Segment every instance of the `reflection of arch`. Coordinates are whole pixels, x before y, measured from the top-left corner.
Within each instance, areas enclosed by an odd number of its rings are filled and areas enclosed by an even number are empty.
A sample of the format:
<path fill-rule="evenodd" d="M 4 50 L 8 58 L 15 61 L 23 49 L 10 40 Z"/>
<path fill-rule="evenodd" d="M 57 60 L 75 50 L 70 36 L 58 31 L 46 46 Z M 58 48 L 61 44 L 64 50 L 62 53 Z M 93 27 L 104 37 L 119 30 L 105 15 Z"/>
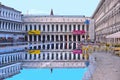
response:
<path fill-rule="evenodd" d="M 63 43 L 60 44 L 60 49 L 63 49 Z"/>
<path fill-rule="evenodd" d="M 34 61 L 36 58 L 36 54 L 34 54 Z"/>
<path fill-rule="evenodd" d="M 38 59 L 40 59 L 41 55 L 39 53 L 38 55 Z"/>
<path fill-rule="evenodd" d="M 78 54 L 78 60 L 80 60 L 80 54 Z"/>
<path fill-rule="evenodd" d="M 71 47 L 71 43 L 69 43 L 69 49 L 73 48 Z"/>
<path fill-rule="evenodd" d="M 56 53 L 56 60 L 58 60 L 58 53 Z"/>
<path fill-rule="evenodd" d="M 67 53 L 65 53 L 65 60 L 67 60 Z"/>
<path fill-rule="evenodd" d="M 49 43 L 47 46 L 47 49 L 51 48 L 50 47 Z"/>
<path fill-rule="evenodd" d="M 47 35 L 47 40 L 50 41 L 50 37 L 51 36 Z"/>
<path fill-rule="evenodd" d="M 69 60 L 71 60 L 71 53 L 69 53 Z"/>
<path fill-rule="evenodd" d="M 45 54 L 43 52 L 43 60 L 45 60 Z"/>
<path fill-rule="evenodd" d="M 38 49 L 41 49 L 41 46 L 38 46 Z"/>
<path fill-rule="evenodd" d="M 54 58 L 54 54 L 52 52 L 52 61 Z"/>
<path fill-rule="evenodd" d="M 43 49 L 45 49 L 45 45 L 43 45 Z"/>
<path fill-rule="evenodd" d="M 63 35 L 60 35 L 60 41 L 63 41 Z"/>
<path fill-rule="evenodd" d="M 49 60 L 49 53 L 47 53 L 47 60 Z"/>
<path fill-rule="evenodd" d="M 60 60 L 64 59 L 63 58 L 62 53 L 60 53 Z"/>
<path fill-rule="evenodd" d="M 73 60 L 75 60 L 76 59 L 76 55 L 74 53 L 73 55 Z"/>
<path fill-rule="evenodd" d="M 28 55 L 30 56 L 30 61 L 32 58 L 32 54 Z"/>
<path fill-rule="evenodd" d="M 56 49 L 58 49 L 58 45 L 60 44 L 56 43 Z"/>
<path fill-rule="evenodd" d="M 76 49 L 76 43 L 73 43 L 73 49 Z"/>
<path fill-rule="evenodd" d="M 54 49 L 54 44 L 53 45 L 52 43 L 51 48 Z"/>

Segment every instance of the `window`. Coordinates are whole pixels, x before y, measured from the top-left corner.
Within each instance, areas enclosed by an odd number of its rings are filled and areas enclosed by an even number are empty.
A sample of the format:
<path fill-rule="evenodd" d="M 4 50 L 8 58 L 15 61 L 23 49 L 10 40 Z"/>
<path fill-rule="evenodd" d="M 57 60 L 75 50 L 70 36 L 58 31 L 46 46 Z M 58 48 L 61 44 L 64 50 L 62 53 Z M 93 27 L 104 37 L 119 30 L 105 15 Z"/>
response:
<path fill-rule="evenodd" d="M 39 30 L 41 30 L 41 25 L 39 25 Z"/>
<path fill-rule="evenodd" d="M 25 27 L 25 31 L 29 30 L 28 29 L 26 24 Z"/>
<path fill-rule="evenodd" d="M 76 30 L 76 25 L 74 25 L 74 30 Z"/>
<path fill-rule="evenodd" d="M 48 24 L 47 27 L 48 31 L 50 31 L 50 28 Z"/>
<path fill-rule="evenodd" d="M 89 25 L 87 25 L 87 31 L 89 31 Z"/>
<path fill-rule="evenodd" d="M 43 31 L 45 31 L 45 25 L 43 25 Z"/>
<path fill-rule="evenodd" d="M 32 30 L 32 25 L 30 25 L 30 30 Z"/>
<path fill-rule="evenodd" d="M 56 25 L 56 31 L 58 31 L 58 25 Z"/>
<path fill-rule="evenodd" d="M 36 30 L 36 25 L 34 25 L 34 30 Z"/>
<path fill-rule="evenodd" d="M 69 31 L 71 31 L 71 25 L 69 25 Z"/>
<path fill-rule="evenodd" d="M 54 25 L 52 25 L 52 31 L 54 31 Z"/>
<path fill-rule="evenodd" d="M 78 25 L 78 30 L 80 30 L 80 25 Z"/>
<path fill-rule="evenodd" d="M 0 29 L 1 27 L 1 20 L 0 22 Z"/>
<path fill-rule="evenodd" d="M 61 27 L 61 32 L 63 29 L 63 25 L 59 26 Z"/>
<path fill-rule="evenodd" d="M 84 30 L 84 25 L 82 25 L 82 30 Z"/>
<path fill-rule="evenodd" d="M 67 25 L 65 25 L 65 31 L 67 31 Z"/>

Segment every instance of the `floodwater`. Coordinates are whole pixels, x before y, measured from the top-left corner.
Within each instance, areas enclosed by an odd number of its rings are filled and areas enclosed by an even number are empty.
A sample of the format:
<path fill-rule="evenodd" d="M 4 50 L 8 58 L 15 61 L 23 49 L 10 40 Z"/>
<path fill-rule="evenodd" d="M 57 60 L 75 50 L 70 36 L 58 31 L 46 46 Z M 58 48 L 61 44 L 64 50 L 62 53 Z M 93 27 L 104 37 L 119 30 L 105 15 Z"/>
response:
<path fill-rule="evenodd" d="M 4 79 L 7 80 L 82 80 L 82 79 L 84 75 L 87 70 L 87 68 L 60 68 L 50 69 L 46 68 L 44 69 L 25 69 L 21 70 L 21 73 L 14 76 L 10 78 Z"/>

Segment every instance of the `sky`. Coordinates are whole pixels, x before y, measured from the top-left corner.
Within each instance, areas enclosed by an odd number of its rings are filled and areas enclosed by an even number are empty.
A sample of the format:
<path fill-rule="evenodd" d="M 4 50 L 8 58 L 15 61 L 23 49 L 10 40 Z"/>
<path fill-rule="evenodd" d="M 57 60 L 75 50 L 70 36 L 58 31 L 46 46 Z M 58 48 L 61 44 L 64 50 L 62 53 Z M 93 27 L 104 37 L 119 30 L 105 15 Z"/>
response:
<path fill-rule="evenodd" d="M 43 15 L 49 15 L 51 10 L 52 9 L 53 9 L 54 15 L 84 15 L 88 17 L 92 16 L 97 6 L 100 1 L 101 0 L 0 0 L 0 2 L 4 5 L 14 8 L 20 11 L 24 14 L 28 14 Z"/>

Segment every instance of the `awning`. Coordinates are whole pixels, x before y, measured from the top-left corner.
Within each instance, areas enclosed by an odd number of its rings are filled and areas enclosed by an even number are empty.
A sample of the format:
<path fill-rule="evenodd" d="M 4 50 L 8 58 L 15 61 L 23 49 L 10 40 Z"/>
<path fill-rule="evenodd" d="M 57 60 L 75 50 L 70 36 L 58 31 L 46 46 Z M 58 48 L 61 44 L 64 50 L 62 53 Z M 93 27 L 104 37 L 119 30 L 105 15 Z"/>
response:
<path fill-rule="evenodd" d="M 106 36 L 106 38 L 120 38 L 120 32 L 119 32 Z"/>

